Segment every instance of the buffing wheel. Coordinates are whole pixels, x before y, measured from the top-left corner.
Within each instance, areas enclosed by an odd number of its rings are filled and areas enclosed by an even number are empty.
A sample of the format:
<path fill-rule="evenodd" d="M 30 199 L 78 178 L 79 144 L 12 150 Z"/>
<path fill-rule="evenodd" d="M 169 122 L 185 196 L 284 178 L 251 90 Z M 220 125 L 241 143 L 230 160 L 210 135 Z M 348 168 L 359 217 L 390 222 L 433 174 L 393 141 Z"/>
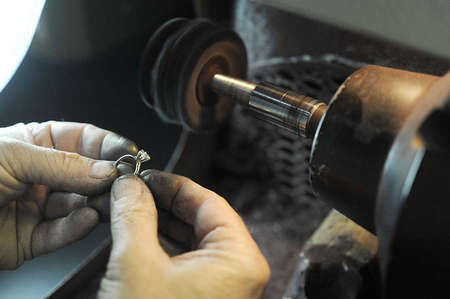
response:
<path fill-rule="evenodd" d="M 245 78 L 247 69 L 247 58 L 245 46 L 242 41 L 234 31 L 219 26 L 205 19 L 190 20 L 179 18 L 169 21 L 161 26 L 153 35 L 146 47 L 141 62 L 139 84 L 140 93 L 145 103 L 156 110 L 159 116 L 167 122 L 179 124 L 194 132 L 210 132 L 217 128 L 227 117 L 231 110 L 232 104 L 229 100 L 212 92 L 210 88 L 210 83 L 214 74 L 222 74 L 239 78 Z"/>

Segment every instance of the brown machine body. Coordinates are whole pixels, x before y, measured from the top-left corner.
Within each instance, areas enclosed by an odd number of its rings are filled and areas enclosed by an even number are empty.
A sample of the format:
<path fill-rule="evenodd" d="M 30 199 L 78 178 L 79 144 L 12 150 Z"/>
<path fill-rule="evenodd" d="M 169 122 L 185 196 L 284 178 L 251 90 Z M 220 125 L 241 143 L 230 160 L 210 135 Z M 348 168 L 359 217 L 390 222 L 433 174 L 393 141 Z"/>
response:
<path fill-rule="evenodd" d="M 377 66 L 367 66 L 353 73 L 342 85 L 333 98 L 314 137 L 310 165 L 312 184 L 319 198 L 327 202 L 359 224 L 374 232 L 375 202 L 378 188 L 383 171 L 383 167 L 394 139 L 410 113 L 418 101 L 434 83 L 438 81 L 439 77 Z"/>
<path fill-rule="evenodd" d="M 390 298 L 398 298 L 409 283 L 420 283 L 414 271 L 417 265 L 427 276 L 442 279 L 448 276 L 436 271 L 437 264 L 428 260 L 418 264 L 410 263 L 421 258 L 423 253 L 438 257 L 437 263 L 450 268 L 450 260 L 446 254 L 450 250 L 449 235 L 446 229 L 450 223 L 447 212 L 450 207 L 445 197 L 450 193 L 450 187 L 446 180 L 448 170 L 450 166 L 450 141 L 446 134 L 450 129 L 450 105 L 446 104 L 450 99 L 450 75 L 440 77 L 377 66 L 366 66 L 352 74 L 339 88 L 328 107 L 319 101 L 263 82 L 257 84 L 222 76 L 214 76 L 212 85 L 216 92 L 227 95 L 232 99 L 248 108 L 256 117 L 300 136 L 313 138 L 310 162 L 310 176 L 317 197 L 378 236 L 380 252 L 383 289 Z M 342 240 L 348 240 L 348 234 L 337 232 Z M 436 291 L 438 286 L 433 282 Z M 440 226 L 440 222 L 448 225 Z"/>
<path fill-rule="evenodd" d="M 369 66 L 359 70 L 349 77 L 336 93 L 314 137 L 310 163 L 312 183 L 319 197 L 359 224 L 378 235 L 378 254 L 382 286 L 381 291 L 383 298 L 438 298 L 448 290 L 450 262 L 448 254 L 450 250 L 450 219 L 448 215 L 450 187 L 448 176 L 450 165 L 450 74 L 440 77 L 373 66 Z"/>

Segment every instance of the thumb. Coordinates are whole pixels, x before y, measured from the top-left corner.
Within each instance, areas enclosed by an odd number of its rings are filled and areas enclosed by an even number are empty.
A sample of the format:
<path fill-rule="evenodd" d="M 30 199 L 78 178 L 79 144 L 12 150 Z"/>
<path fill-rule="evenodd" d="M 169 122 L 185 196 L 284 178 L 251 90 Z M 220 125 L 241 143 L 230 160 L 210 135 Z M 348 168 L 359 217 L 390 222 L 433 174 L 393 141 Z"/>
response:
<path fill-rule="evenodd" d="M 168 268 L 170 260 L 159 244 L 157 233 L 157 213 L 153 197 L 149 189 L 136 175 L 126 175 L 118 178 L 114 183 L 111 190 L 111 230 L 113 243 L 106 273 L 101 283 L 97 298 L 135 298 L 162 297 L 158 291 L 161 285 L 166 285 L 162 280 L 164 273 Z M 167 288 L 163 288 L 166 293 Z"/>
<path fill-rule="evenodd" d="M 144 255 L 161 260 L 162 256 L 167 256 L 158 241 L 157 212 L 153 196 L 148 188 L 143 181 L 136 176 L 132 175 L 126 175 L 117 179 L 112 186 L 111 195 L 111 230 L 113 242 L 112 258 L 119 258 L 125 255 L 136 261 Z"/>
<path fill-rule="evenodd" d="M 18 195 L 25 190 L 28 184 L 40 184 L 45 185 L 54 190 L 73 192 L 85 195 L 93 195 L 105 191 L 110 185 L 117 175 L 117 171 L 112 161 L 100 161 L 84 157 L 76 153 L 71 153 L 38 146 L 7 138 L 0 138 L 0 184 L 8 188 L 13 196 Z"/>

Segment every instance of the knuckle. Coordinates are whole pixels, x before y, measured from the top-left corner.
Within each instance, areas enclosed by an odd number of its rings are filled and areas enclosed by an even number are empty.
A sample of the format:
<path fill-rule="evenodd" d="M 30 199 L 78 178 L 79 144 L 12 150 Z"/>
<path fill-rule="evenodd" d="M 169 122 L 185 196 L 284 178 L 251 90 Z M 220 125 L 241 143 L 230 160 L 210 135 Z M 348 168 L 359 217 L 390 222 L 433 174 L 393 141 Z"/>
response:
<path fill-rule="evenodd" d="M 254 265 L 253 263 L 252 268 L 249 268 L 248 274 L 246 278 L 247 281 L 251 282 L 254 286 L 261 287 L 265 287 L 269 281 L 271 273 L 270 274 L 270 269 L 266 262 L 265 264 Z"/>
<path fill-rule="evenodd" d="M 60 152 L 59 161 L 58 161 L 64 169 L 69 169 L 79 162 L 81 160 L 81 156 L 79 154 L 75 153 L 64 152 Z"/>
<path fill-rule="evenodd" d="M 81 165 L 80 164 L 82 158 L 79 154 L 75 153 L 66 152 L 60 151 L 53 149 L 48 149 L 45 155 L 44 154 L 45 159 L 39 163 L 42 168 L 46 171 L 48 176 L 54 177 L 54 178 L 62 176 L 66 177 L 70 174 L 73 174 L 78 172 Z M 61 171 L 63 173 L 58 173 Z"/>
<path fill-rule="evenodd" d="M 41 124 L 41 125 L 46 126 L 52 126 L 58 123 L 59 122 L 52 120 L 48 120 L 50 121 L 46 121 L 42 123 Z"/>
<path fill-rule="evenodd" d="M 41 145 L 38 140 L 39 140 L 39 135 L 46 131 L 48 126 L 48 125 L 43 124 L 35 122 L 30 123 L 26 124 L 25 129 L 27 132 L 27 136 L 30 136 L 29 141 L 32 144 L 38 145 L 41 146 Z"/>
<path fill-rule="evenodd" d="M 40 128 L 43 124 L 41 123 L 35 122 L 31 122 L 24 125 L 24 130 L 26 130 L 28 134 L 32 134 L 36 129 L 36 128 Z"/>
<path fill-rule="evenodd" d="M 98 130 L 102 130 L 101 129 L 91 124 L 87 123 L 86 123 L 84 124 L 83 125 L 83 132 L 94 132 Z"/>
<path fill-rule="evenodd" d="M 271 275 L 271 271 L 268 263 L 265 257 L 259 252 L 254 253 L 253 250 L 249 254 L 238 261 L 241 271 L 240 273 L 246 277 L 244 279 L 250 282 L 254 285 L 263 287 L 267 284 L 270 279 Z"/>
<path fill-rule="evenodd" d="M 259 279 L 264 285 L 267 284 L 270 279 L 271 275 L 271 271 L 269 266 L 267 262 L 265 262 L 261 268 L 259 272 Z"/>
<path fill-rule="evenodd" d="M 176 184 L 178 190 L 189 187 L 195 184 L 191 179 L 184 176 L 176 175 L 174 175 L 174 181 Z"/>
<path fill-rule="evenodd" d="M 180 177 L 180 185 L 179 190 L 185 189 L 189 189 L 196 185 L 196 183 L 192 180 L 189 178 L 184 177 Z"/>

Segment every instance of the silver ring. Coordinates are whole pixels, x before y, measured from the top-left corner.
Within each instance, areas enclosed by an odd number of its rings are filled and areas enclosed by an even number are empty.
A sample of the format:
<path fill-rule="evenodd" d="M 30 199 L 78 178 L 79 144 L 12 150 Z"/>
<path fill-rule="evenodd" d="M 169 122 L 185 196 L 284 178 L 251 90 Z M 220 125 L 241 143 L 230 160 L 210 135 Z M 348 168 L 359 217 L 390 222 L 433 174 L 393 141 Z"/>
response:
<path fill-rule="evenodd" d="M 119 163 L 124 161 L 125 160 L 132 160 L 135 164 L 134 176 L 135 175 L 139 175 L 141 167 L 141 164 L 151 160 L 150 156 L 145 152 L 145 151 L 141 150 L 136 154 L 138 155 L 135 156 L 128 154 L 121 157 L 117 160 L 116 160 L 114 164 L 116 168 L 118 167 Z"/>

